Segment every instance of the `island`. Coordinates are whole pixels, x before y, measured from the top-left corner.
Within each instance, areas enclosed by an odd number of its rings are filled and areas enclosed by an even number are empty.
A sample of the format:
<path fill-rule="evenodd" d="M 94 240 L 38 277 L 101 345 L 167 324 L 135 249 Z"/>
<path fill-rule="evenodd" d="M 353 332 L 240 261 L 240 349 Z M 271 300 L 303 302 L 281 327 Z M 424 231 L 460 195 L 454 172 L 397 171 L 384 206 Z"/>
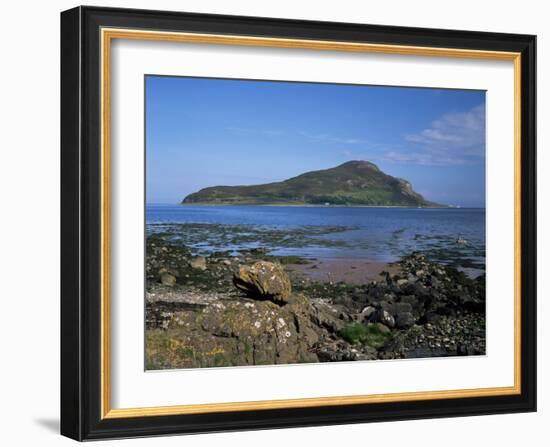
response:
<path fill-rule="evenodd" d="M 204 188 L 185 197 L 181 203 L 185 205 L 326 205 L 365 206 L 435 207 L 443 206 L 429 201 L 420 194 L 414 191 L 409 181 L 383 173 L 372 161 L 353 160 L 329 169 L 311 171 L 283 181 L 257 185 L 237 186 L 215 186 Z"/>

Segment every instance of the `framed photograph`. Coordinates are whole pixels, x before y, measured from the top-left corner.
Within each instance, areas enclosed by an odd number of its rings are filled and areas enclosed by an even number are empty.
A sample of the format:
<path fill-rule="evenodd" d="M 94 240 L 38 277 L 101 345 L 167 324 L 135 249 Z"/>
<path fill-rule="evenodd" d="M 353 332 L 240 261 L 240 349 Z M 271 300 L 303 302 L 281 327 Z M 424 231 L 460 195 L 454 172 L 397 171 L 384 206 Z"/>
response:
<path fill-rule="evenodd" d="M 79 7 L 61 13 L 62 337 L 61 434 L 80 440 L 536 411 L 535 36 L 89 7 Z"/>

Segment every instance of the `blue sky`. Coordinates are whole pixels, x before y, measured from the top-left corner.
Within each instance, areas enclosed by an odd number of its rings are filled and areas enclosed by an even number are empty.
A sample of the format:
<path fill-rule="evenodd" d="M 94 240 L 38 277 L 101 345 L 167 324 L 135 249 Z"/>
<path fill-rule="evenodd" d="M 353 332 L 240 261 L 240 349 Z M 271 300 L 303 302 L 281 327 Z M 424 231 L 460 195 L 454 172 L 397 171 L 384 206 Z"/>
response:
<path fill-rule="evenodd" d="M 485 207 L 485 92 L 477 91 L 257 81 L 174 77 L 146 76 L 146 199 L 148 203 L 178 203 L 188 194 L 208 186 L 256 184 L 283 180 L 308 171 L 333 167 L 350 160 L 367 160 L 376 164 L 386 173 L 409 180 L 415 189 L 431 201 L 446 204 L 477 207 Z"/>

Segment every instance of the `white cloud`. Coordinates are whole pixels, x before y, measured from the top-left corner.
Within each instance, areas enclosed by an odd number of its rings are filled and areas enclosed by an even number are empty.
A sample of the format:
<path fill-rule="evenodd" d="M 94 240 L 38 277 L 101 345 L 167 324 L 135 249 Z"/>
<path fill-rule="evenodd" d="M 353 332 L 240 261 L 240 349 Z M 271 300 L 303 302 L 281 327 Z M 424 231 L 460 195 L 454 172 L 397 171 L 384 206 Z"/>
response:
<path fill-rule="evenodd" d="M 415 134 L 407 135 L 404 139 L 411 143 L 415 143 L 426 150 L 437 153 L 444 153 L 457 156 L 485 156 L 485 105 L 481 104 L 466 112 L 457 112 L 447 113 L 434 121 L 430 127 Z"/>
<path fill-rule="evenodd" d="M 383 159 L 398 163 L 412 163 L 424 165 L 454 165 L 468 163 L 485 156 L 485 106 L 481 104 L 468 111 L 447 113 L 432 122 L 430 127 L 422 130 L 418 133 L 406 135 L 405 140 L 412 146 L 412 150 L 404 152 L 389 151 L 385 153 Z"/>

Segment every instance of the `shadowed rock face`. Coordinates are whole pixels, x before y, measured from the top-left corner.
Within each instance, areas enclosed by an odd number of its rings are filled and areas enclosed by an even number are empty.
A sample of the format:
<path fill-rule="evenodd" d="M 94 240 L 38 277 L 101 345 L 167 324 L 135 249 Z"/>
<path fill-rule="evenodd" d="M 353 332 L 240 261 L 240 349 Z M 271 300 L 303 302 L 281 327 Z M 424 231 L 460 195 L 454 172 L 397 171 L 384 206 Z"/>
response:
<path fill-rule="evenodd" d="M 263 261 L 259 261 L 250 266 L 244 265 L 234 274 L 233 281 L 236 287 L 244 292 L 251 297 L 262 300 L 268 299 L 277 304 L 283 305 L 287 303 L 291 295 L 291 281 L 281 265 L 274 263 Z"/>
<path fill-rule="evenodd" d="M 414 191 L 408 181 L 385 174 L 374 164 L 367 161 L 351 161 L 330 169 L 308 172 L 284 181 L 258 185 L 244 186 L 217 186 L 205 188 L 189 195 L 181 202 L 185 204 L 296 204 L 386 206 L 421 206 L 426 207 L 438 205 L 425 200 L 422 196 Z"/>

